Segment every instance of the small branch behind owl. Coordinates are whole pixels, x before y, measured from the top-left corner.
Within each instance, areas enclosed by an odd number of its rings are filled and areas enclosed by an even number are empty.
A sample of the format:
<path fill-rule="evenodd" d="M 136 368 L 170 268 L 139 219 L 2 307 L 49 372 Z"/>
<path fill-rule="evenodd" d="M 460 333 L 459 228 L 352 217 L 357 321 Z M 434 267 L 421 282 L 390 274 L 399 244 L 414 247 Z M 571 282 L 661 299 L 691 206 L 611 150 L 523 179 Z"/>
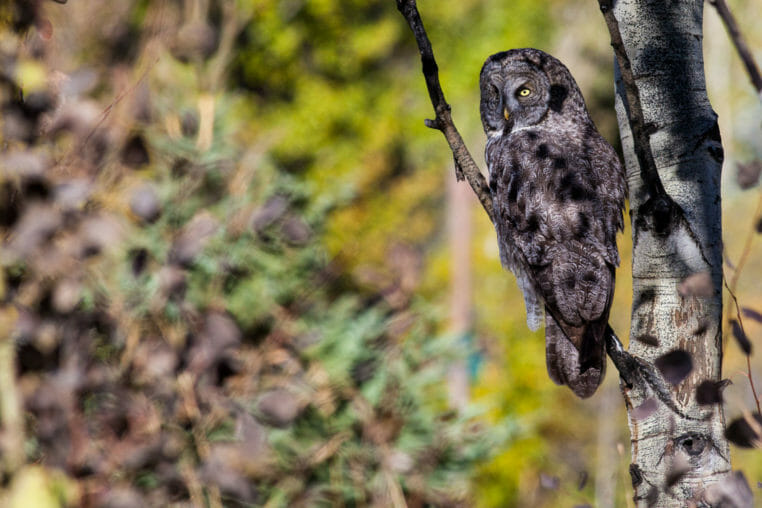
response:
<path fill-rule="evenodd" d="M 451 115 L 451 109 L 445 98 L 439 81 L 438 70 L 431 45 L 419 14 L 415 0 L 397 0 L 397 8 L 407 21 L 413 32 L 421 54 L 422 68 L 430 98 L 437 117 L 433 120 L 426 119 L 425 123 L 427 127 L 439 130 L 444 134 L 454 156 L 456 177 L 458 181 L 467 180 L 493 223 L 494 217 L 492 197 L 486 180 L 475 162 L 453 122 Z"/>
<path fill-rule="evenodd" d="M 613 11 L 613 0 L 599 0 L 599 5 L 609 31 L 611 40 L 622 81 L 625 94 L 623 98 L 628 116 L 631 131 L 635 141 L 634 148 L 640 168 L 642 180 L 645 184 L 651 198 L 660 201 L 671 201 L 662 184 L 650 146 L 649 136 L 654 132 L 654 127 L 646 124 L 640 100 L 640 95 L 635 80 L 629 58 L 628 58 L 619 28 L 618 22 Z"/>
<path fill-rule="evenodd" d="M 740 58 L 743 62 L 752 83 L 758 94 L 758 96 L 762 101 L 762 75 L 746 43 L 745 39 L 741 33 L 735 19 L 724 0 L 710 0 L 709 2 L 717 11 L 720 17 L 725 25 L 729 35 L 735 46 Z"/>

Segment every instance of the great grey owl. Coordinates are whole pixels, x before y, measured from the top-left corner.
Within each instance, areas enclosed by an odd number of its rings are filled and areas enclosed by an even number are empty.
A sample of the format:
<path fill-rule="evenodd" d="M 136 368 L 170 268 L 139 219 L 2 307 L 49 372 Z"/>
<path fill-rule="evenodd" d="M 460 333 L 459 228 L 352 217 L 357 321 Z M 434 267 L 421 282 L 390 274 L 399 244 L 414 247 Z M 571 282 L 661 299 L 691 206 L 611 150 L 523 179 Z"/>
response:
<path fill-rule="evenodd" d="M 619 262 L 616 240 L 617 231 L 623 229 L 623 210 L 626 191 L 625 173 L 615 151 L 598 132 L 587 111 L 582 94 L 567 68 L 557 59 L 537 49 L 514 49 L 490 56 L 483 66 L 480 77 L 482 123 L 487 136 L 486 153 L 497 234 L 502 264 L 514 273 L 525 300 L 529 328 L 537 331 L 545 314 L 546 360 L 549 375 L 554 382 L 568 385 L 577 396 L 584 398 L 593 394 L 604 377 L 606 363 L 604 341 L 614 289 L 615 269 Z"/>

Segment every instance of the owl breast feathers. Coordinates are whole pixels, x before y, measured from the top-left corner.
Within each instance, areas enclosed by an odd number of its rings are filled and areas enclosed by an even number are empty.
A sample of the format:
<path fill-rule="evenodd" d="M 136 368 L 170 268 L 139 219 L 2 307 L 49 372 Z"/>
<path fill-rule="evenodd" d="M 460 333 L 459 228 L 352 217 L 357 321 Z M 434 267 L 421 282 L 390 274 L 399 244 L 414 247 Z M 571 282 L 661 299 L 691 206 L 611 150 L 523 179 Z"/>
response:
<path fill-rule="evenodd" d="M 626 191 L 625 175 L 616 153 L 598 132 L 589 116 L 580 90 L 566 67 L 554 57 L 535 49 L 517 49 L 492 55 L 484 65 L 480 76 L 482 122 L 487 136 L 486 157 L 495 212 L 495 225 L 503 264 L 515 274 L 525 299 L 529 327 L 536 330 L 545 314 L 546 358 L 549 375 L 554 382 L 568 385 L 576 395 L 583 398 L 592 395 L 603 379 L 606 365 L 604 342 L 614 289 L 615 269 L 619 262 L 616 241 L 617 231 L 623 229 L 623 210 Z"/>

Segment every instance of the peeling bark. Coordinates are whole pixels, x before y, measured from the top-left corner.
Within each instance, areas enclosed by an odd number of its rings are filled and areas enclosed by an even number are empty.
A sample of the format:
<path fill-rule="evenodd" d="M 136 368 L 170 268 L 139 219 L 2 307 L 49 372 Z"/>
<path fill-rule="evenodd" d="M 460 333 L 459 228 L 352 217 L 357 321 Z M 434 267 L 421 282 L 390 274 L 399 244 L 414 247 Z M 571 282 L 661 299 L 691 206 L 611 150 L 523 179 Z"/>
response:
<path fill-rule="evenodd" d="M 691 505 L 707 506 L 706 489 L 725 478 L 730 471 L 729 450 L 725 437 L 722 405 L 699 406 L 696 401 L 696 387 L 703 381 L 721 379 L 722 253 L 720 195 L 720 178 L 723 154 L 717 119 L 706 94 L 703 66 L 702 39 L 703 1 L 677 2 L 618 0 L 611 7 L 630 68 L 621 73 L 617 67 L 616 104 L 630 191 L 630 216 L 633 228 L 633 298 L 631 338 L 645 337 L 649 340 L 630 340 L 629 354 L 649 365 L 666 353 L 679 349 L 691 353 L 693 369 L 686 379 L 673 386 L 663 381 L 622 383 L 631 434 L 632 463 L 630 469 L 637 506 L 682 507 Z M 632 121 L 631 105 L 624 76 L 635 81 L 648 145 L 643 147 Z M 712 284 L 708 291 L 689 293 L 678 291 L 682 280 L 697 273 L 708 273 Z M 648 168 L 641 168 L 643 148 L 652 153 L 663 194 L 646 177 Z M 659 401 L 657 409 L 644 415 L 634 410 L 650 399 Z"/>

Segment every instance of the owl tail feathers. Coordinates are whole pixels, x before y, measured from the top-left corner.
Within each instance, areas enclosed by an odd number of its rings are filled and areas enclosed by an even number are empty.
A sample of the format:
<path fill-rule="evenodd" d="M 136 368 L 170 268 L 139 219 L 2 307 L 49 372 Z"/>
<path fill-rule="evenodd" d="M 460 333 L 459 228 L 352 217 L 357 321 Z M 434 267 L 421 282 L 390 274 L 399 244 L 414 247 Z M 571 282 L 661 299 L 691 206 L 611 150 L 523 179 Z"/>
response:
<path fill-rule="evenodd" d="M 603 340 L 594 336 L 594 331 L 598 326 L 587 326 L 583 333 L 580 350 L 577 348 L 556 323 L 552 316 L 546 315 L 546 362 L 549 376 L 556 384 L 568 386 L 580 398 L 590 397 L 601 383 L 605 374 L 606 360 Z"/>

